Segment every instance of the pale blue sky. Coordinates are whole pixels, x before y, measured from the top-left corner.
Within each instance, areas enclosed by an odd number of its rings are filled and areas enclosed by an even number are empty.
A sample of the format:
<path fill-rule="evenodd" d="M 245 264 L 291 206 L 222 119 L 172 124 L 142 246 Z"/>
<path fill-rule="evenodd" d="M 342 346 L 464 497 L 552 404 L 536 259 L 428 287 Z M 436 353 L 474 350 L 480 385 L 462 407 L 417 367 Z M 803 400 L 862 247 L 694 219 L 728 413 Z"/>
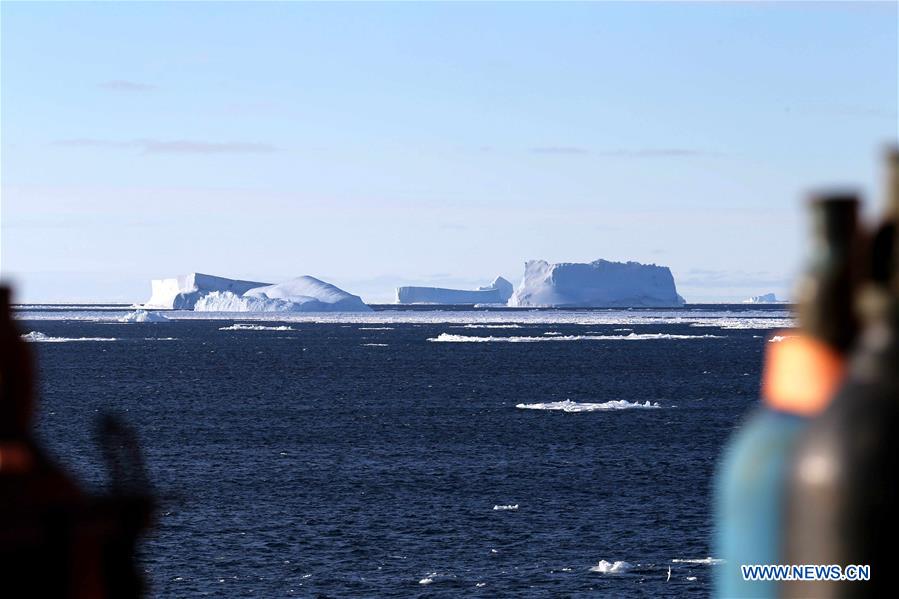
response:
<path fill-rule="evenodd" d="M 670 265 L 681 292 L 690 302 L 736 299 L 770 291 L 788 295 L 805 247 L 802 195 L 807 189 L 834 184 L 855 184 L 879 202 L 879 150 L 897 138 L 897 10 L 895 4 L 612 4 L 3 3 L 2 15 L 2 272 L 19 286 L 20 301 L 143 300 L 149 296 L 149 279 L 195 271 L 271 282 L 311 273 L 373 301 L 391 301 L 395 284 L 477 285 L 502 274 L 517 284 L 527 258 L 555 261 L 634 260 Z"/>

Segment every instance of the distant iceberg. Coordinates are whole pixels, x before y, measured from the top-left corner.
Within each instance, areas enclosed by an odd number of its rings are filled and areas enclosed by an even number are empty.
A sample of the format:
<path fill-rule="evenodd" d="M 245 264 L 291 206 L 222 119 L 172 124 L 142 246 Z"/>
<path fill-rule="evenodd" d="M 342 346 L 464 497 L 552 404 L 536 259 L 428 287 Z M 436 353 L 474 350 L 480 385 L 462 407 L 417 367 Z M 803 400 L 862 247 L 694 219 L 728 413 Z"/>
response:
<path fill-rule="evenodd" d="M 172 278 L 151 280 L 151 297 L 143 307 L 148 308 L 163 308 L 185 310 L 193 310 L 198 300 L 213 292 L 229 292 L 236 295 L 240 295 L 254 288 L 269 285 L 266 283 L 237 280 L 199 273 L 193 273 Z"/>
<path fill-rule="evenodd" d="M 522 307 L 680 307 L 686 302 L 677 292 L 673 277 L 668 267 L 653 264 L 647 265 L 636 262 L 619 263 L 600 259 L 590 263 L 565 263 L 551 264 L 542 260 L 528 261 L 525 266 L 525 273 L 521 283 L 509 300 L 509 306 Z"/>
<path fill-rule="evenodd" d="M 476 290 L 464 290 L 429 287 L 410 286 L 398 287 L 396 291 L 396 304 L 440 304 L 444 305 L 459 304 L 506 304 L 513 293 L 513 285 L 507 280 L 500 276 L 495 279 L 491 285 L 480 287 Z"/>
<path fill-rule="evenodd" d="M 145 306 L 211 312 L 353 312 L 372 311 L 360 298 L 312 276 L 303 276 L 278 284 L 272 284 L 235 280 L 196 273 L 170 279 L 153 280 L 152 285 L 152 296 Z"/>
<path fill-rule="evenodd" d="M 764 303 L 783 303 L 777 299 L 774 293 L 768 293 L 763 295 L 753 296 L 743 301 L 743 303 L 755 304 Z"/>

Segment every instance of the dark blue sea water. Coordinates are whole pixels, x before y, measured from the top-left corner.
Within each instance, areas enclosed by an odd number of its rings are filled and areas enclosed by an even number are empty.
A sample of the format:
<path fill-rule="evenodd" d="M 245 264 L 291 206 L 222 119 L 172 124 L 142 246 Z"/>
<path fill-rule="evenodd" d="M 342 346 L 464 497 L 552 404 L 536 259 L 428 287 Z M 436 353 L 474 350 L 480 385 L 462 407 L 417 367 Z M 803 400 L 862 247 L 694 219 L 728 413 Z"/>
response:
<path fill-rule="evenodd" d="M 142 560 L 155 596 L 486 597 L 551 596 L 678 596 L 709 593 L 714 564 L 681 562 L 711 557 L 710 483 L 721 446 L 757 397 L 765 330 L 700 328 L 682 324 L 626 324 L 635 334 L 718 335 L 723 338 L 454 343 L 430 342 L 442 333 L 488 336 L 625 335 L 620 324 L 524 324 L 514 329 L 462 329 L 442 323 L 390 323 L 389 329 L 367 330 L 375 324 L 287 323 L 294 331 L 221 331 L 233 321 L 192 320 L 157 324 L 25 320 L 20 328 L 62 338 L 116 338 L 114 342 L 33 343 L 41 373 L 40 437 L 62 463 L 95 488 L 102 488 L 104 473 L 92 430 L 96 416 L 103 411 L 117 411 L 138 431 L 155 487 L 163 500 L 154 531 L 144 545 Z M 656 401 L 660 407 L 570 413 L 516 408 L 519 403 L 563 402 Z M 600 560 L 629 562 L 618 575 L 590 571 Z M 518 504 L 518 510 L 493 509 Z"/>

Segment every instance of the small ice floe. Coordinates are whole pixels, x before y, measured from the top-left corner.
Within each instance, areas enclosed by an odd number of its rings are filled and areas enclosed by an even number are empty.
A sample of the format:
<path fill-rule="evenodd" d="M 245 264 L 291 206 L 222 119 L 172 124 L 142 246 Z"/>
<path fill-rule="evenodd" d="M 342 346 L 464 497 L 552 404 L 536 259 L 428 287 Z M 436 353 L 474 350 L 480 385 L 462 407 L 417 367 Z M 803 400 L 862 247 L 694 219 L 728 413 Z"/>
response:
<path fill-rule="evenodd" d="M 240 323 L 236 323 L 229 326 L 219 328 L 220 331 L 295 331 L 292 327 L 286 325 L 278 326 L 271 326 Z"/>
<path fill-rule="evenodd" d="M 498 552 L 498 550 L 494 548 L 490 550 L 492 554 L 497 554 Z"/>
<path fill-rule="evenodd" d="M 569 400 L 563 400 L 565 401 L 528 404 L 521 403 L 514 406 L 519 409 L 542 410 L 554 410 L 568 412 L 581 412 L 602 411 L 641 408 L 645 409 L 662 407 L 656 402 L 646 401 L 642 403 L 623 400 L 614 400 L 602 403 L 580 403 Z"/>
<path fill-rule="evenodd" d="M 632 568 L 632 564 L 625 561 L 620 561 L 610 562 L 602 559 L 597 565 L 591 568 L 590 571 L 605 574 L 620 574 L 626 572 Z"/>
<path fill-rule="evenodd" d="M 433 583 L 434 582 L 434 578 L 436 575 L 436 573 L 432 573 L 427 575 L 423 578 L 418 581 L 418 584 L 423 585 L 428 585 Z"/>
<path fill-rule="evenodd" d="M 170 319 L 163 315 L 157 312 L 151 312 L 140 308 L 139 310 L 133 311 L 118 319 L 118 322 L 128 323 L 131 322 L 137 323 L 156 322 L 170 322 Z"/>
<path fill-rule="evenodd" d="M 486 583 L 484 582 L 477 582 L 475 586 L 476 588 L 480 588 L 486 586 Z"/>
<path fill-rule="evenodd" d="M 796 335 L 774 335 L 767 341 L 770 343 L 782 342 L 784 340 L 797 337 Z"/>
<path fill-rule="evenodd" d="M 707 557 L 705 558 L 683 559 L 672 559 L 671 561 L 674 563 L 682 563 L 695 564 L 714 565 L 724 563 L 725 560 L 717 558 Z"/>
<path fill-rule="evenodd" d="M 685 578 L 687 579 L 685 580 L 690 581 L 696 581 L 697 579 L 697 577 L 693 576 L 689 576 Z"/>
<path fill-rule="evenodd" d="M 518 504 L 509 504 L 507 505 L 494 505 L 493 508 L 494 511 L 516 511 L 520 508 Z"/>
<path fill-rule="evenodd" d="M 66 337 L 53 337 L 37 331 L 33 331 L 21 336 L 24 341 L 29 342 L 43 342 L 50 343 L 73 342 L 108 342 L 117 341 L 117 338 L 89 337 L 70 338 Z"/>
<path fill-rule="evenodd" d="M 444 342 L 461 343 L 484 342 L 526 343 L 537 342 L 595 341 L 631 341 L 654 340 L 684 340 L 707 339 L 721 339 L 725 337 L 716 335 L 687 335 L 656 333 L 637 334 L 633 333 L 626 335 L 560 335 L 535 337 L 535 336 L 472 336 L 442 333 L 435 338 L 428 338 L 429 342 Z"/>

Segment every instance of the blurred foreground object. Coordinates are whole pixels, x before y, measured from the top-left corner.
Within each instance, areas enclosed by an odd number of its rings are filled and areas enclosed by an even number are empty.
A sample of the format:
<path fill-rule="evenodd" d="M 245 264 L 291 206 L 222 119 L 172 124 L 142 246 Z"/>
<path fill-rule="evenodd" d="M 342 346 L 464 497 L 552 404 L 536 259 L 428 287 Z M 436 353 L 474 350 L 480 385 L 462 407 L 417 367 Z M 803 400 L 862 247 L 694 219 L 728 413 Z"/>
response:
<path fill-rule="evenodd" d="M 0 597 L 71 598 L 130 598 L 142 595 L 143 582 L 135 567 L 135 546 L 140 534 L 149 524 L 153 504 L 138 448 L 131 433 L 114 419 L 107 417 L 102 421 L 101 440 L 111 473 L 111 494 L 100 497 L 87 496 L 68 475 L 45 455 L 33 437 L 32 420 L 35 404 L 31 357 L 13 322 L 9 288 L 0 287 Z"/>
<path fill-rule="evenodd" d="M 859 296 L 859 306 L 865 322 L 864 332 L 850 362 L 845 383 L 827 410 L 810 425 L 798 448 L 790 475 L 786 534 L 783 562 L 793 564 L 870 565 L 870 580 L 865 582 L 796 581 L 783 584 L 782 592 L 789 597 L 899 597 L 899 576 L 891 569 L 895 566 L 899 539 L 899 244 L 896 239 L 899 222 L 899 151 L 893 150 L 889 155 L 887 215 L 870 242 L 867 283 Z"/>
<path fill-rule="evenodd" d="M 766 343 L 761 406 L 732 438 L 725 451 L 716 486 L 716 520 L 715 555 L 725 560 L 716 571 L 715 597 L 774 597 L 777 593 L 777 582 L 743 580 L 741 565 L 779 563 L 782 531 L 781 509 L 788 466 L 800 435 L 811 419 L 824 409 L 843 378 L 846 351 L 856 336 L 857 326 L 851 305 L 857 276 L 855 258 L 858 248 L 857 221 L 858 199 L 850 194 L 817 195 L 810 203 L 813 242 L 812 251 L 799 292 L 799 331 L 780 331 Z"/>

